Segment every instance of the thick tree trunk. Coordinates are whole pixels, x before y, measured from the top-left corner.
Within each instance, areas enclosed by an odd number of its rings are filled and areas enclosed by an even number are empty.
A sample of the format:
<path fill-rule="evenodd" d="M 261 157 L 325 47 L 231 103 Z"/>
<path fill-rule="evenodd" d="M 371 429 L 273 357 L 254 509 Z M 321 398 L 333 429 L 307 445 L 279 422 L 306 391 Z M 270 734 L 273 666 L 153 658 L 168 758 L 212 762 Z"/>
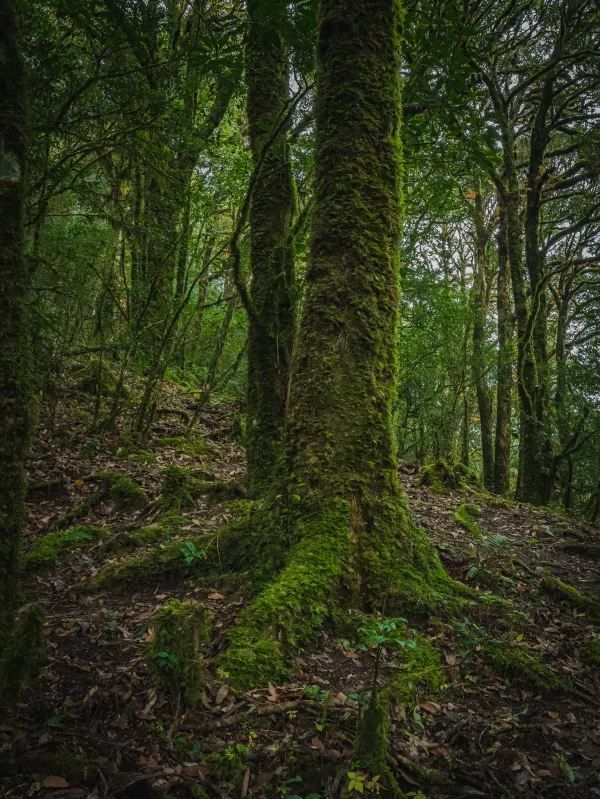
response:
<path fill-rule="evenodd" d="M 474 211 L 475 237 L 474 277 L 472 306 L 473 324 L 473 348 L 472 369 L 476 392 L 480 421 L 480 427 L 484 485 L 488 490 L 493 487 L 494 460 L 492 419 L 493 407 L 492 395 L 486 380 L 486 324 L 489 295 L 487 284 L 487 245 L 489 236 L 485 224 L 482 195 L 478 190 L 475 195 Z"/>
<path fill-rule="evenodd" d="M 513 325 L 510 298 L 510 271 L 508 259 L 506 232 L 506 214 L 503 204 L 499 200 L 499 219 L 497 239 L 498 263 L 497 288 L 497 314 L 498 336 L 497 374 L 495 446 L 494 453 L 494 492 L 503 495 L 508 494 L 510 487 L 510 465 L 512 398 L 513 380 L 512 376 L 513 362 Z"/>
<path fill-rule="evenodd" d="M 246 51 L 247 106 L 252 152 L 255 164 L 261 163 L 253 194 L 250 214 L 251 236 L 251 311 L 249 319 L 247 418 L 247 459 L 249 488 L 256 494 L 268 487 L 280 458 L 292 351 L 295 332 L 295 274 L 291 232 L 295 208 L 295 192 L 286 126 L 282 125 L 289 99 L 288 68 L 282 37 L 287 8 L 282 2 L 277 13 L 273 4 L 264 0 L 249 0 Z M 262 152 L 278 125 L 282 127 L 266 153 Z"/>
<path fill-rule="evenodd" d="M 18 564 L 20 531 L 24 516 L 25 476 L 24 463 L 29 441 L 30 423 L 30 347 L 26 308 L 27 280 L 23 252 L 24 175 L 25 171 L 27 118 L 26 109 L 26 90 L 23 66 L 18 44 L 17 24 L 12 0 L 0 0 L 0 343 L 0 652 L 11 630 L 19 597 Z"/>
<path fill-rule="evenodd" d="M 252 530 L 239 535 L 243 552 L 253 553 L 262 540 L 261 575 L 269 581 L 233 627 L 222 665 L 236 685 L 264 684 L 285 674 L 287 659 L 301 641 L 309 639 L 337 605 L 351 603 L 366 609 L 426 613 L 445 601 L 454 588 L 424 534 L 410 523 L 398 476 L 392 421 L 392 406 L 396 392 L 400 186 L 399 121 L 400 117 L 399 6 L 397 0 L 322 0 L 317 55 L 315 206 L 305 300 L 293 368 L 285 444 L 286 483 L 270 500 L 267 513 L 258 513 Z"/>

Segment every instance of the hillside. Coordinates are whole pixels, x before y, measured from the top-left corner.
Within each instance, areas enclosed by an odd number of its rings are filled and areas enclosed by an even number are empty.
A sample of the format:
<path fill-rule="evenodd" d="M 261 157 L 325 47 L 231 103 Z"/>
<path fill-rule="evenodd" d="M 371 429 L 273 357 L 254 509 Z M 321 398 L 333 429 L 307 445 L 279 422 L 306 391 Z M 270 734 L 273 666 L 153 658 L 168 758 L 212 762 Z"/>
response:
<path fill-rule="evenodd" d="M 378 646 L 377 631 L 354 625 L 355 638 L 330 624 L 308 647 L 299 651 L 291 681 L 245 692 L 233 692 L 215 660 L 226 643 L 228 629 L 251 596 L 244 574 L 200 577 L 206 555 L 197 541 L 214 542 L 217 530 L 248 507 L 243 485 L 244 453 L 236 438 L 236 408 L 207 405 L 191 438 L 183 437 L 193 401 L 171 388 L 168 413 L 162 414 L 149 442 L 140 448 L 124 433 L 99 438 L 89 434 L 89 418 L 78 397 L 60 403 L 52 426 L 41 425 L 29 464 L 29 517 L 25 535 L 26 583 L 30 599 L 43 607 L 48 617 L 48 659 L 40 677 L 23 696 L 16 713 L 0 722 L 0 797 L 90 797 L 327 797 L 375 795 L 378 788 L 352 766 L 357 719 L 375 677 L 384 682 L 390 664 L 400 673 L 421 646 L 432 647 L 439 661 L 415 677 L 404 701 L 393 704 L 390 733 L 390 768 L 408 797 L 589 797 L 600 794 L 600 742 L 598 685 L 600 653 L 598 594 L 600 531 L 583 526 L 567 516 L 494 498 L 463 481 L 456 489 L 423 485 L 423 475 L 407 464 L 400 469 L 414 518 L 427 530 L 451 576 L 506 602 L 467 606 L 457 615 L 446 614 L 426 623 L 410 618 L 401 640 Z M 202 683 L 194 706 L 172 688 L 178 665 L 172 652 L 152 650 L 155 612 L 172 599 L 195 599 L 214 616 L 211 636 L 202 647 Z M 159 663 L 148 672 L 149 651 Z"/>

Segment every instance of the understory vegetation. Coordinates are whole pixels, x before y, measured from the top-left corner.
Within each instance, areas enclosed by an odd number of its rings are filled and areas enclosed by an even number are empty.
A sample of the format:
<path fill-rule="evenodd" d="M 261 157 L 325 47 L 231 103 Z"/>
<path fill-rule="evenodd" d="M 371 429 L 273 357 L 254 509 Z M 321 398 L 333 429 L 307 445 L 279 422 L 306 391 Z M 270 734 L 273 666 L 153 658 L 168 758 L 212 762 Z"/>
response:
<path fill-rule="evenodd" d="M 600 794 L 598 707 L 600 664 L 600 123 L 600 10 L 597 0 L 289 0 L 0 0 L 0 796 L 84 799 L 273 799 L 582 797 Z"/>

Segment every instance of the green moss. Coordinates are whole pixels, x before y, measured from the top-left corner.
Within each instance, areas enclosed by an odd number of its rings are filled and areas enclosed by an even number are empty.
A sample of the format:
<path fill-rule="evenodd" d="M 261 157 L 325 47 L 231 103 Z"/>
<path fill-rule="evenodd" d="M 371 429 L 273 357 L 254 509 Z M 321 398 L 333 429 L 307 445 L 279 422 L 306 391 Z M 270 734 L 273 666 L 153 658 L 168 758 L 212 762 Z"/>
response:
<path fill-rule="evenodd" d="M 454 519 L 477 540 L 479 540 L 483 537 L 483 533 L 477 521 L 478 518 L 481 512 L 477 506 L 470 504 L 462 504 L 454 511 Z"/>
<path fill-rule="evenodd" d="M 91 525 L 77 525 L 66 530 L 53 532 L 40 536 L 23 556 L 23 569 L 28 570 L 38 570 L 52 566 L 61 554 L 70 550 L 88 547 L 107 535 L 107 528 Z"/>
<path fill-rule="evenodd" d="M 24 607 L 17 619 L 10 638 L 0 656 L 0 706 L 14 706 L 17 701 L 24 686 L 30 683 L 38 674 L 44 664 L 46 656 L 46 645 L 44 629 L 45 621 L 45 614 L 39 606 L 30 604 Z"/>
<path fill-rule="evenodd" d="M 574 586 L 555 577 L 551 576 L 545 576 L 541 583 L 541 588 L 547 593 L 561 602 L 579 610 L 584 611 L 596 618 L 600 618 L 600 600 L 595 597 L 591 597 L 584 594 Z"/>
<path fill-rule="evenodd" d="M 138 510 L 144 508 L 148 503 L 148 498 L 143 488 L 130 476 L 123 473 L 112 471 L 104 471 L 95 474 L 94 477 L 100 484 L 100 490 L 102 497 L 112 501 L 118 510 Z"/>
<path fill-rule="evenodd" d="M 506 642 L 487 640 L 482 642 L 480 651 L 484 661 L 500 673 L 523 684 L 527 687 L 548 693 L 563 692 L 568 692 L 569 684 L 567 680 L 556 673 L 554 669 L 543 663 L 525 648 L 511 645 Z"/>
<path fill-rule="evenodd" d="M 390 681 L 386 690 L 392 702 L 414 703 L 419 694 L 434 695 L 439 693 L 445 682 L 445 676 L 440 649 L 424 636 L 416 635 L 417 646 L 413 649 L 408 648 L 402 651 L 402 669 Z"/>
<path fill-rule="evenodd" d="M 104 548 L 107 552 L 117 553 L 156 543 L 168 542 L 179 534 L 185 522 L 184 517 L 175 512 L 162 515 L 157 521 L 133 531 L 122 533 L 106 541 Z"/>
<path fill-rule="evenodd" d="M 421 470 L 420 483 L 425 486 L 438 493 L 446 493 L 450 490 L 457 490 L 468 486 L 477 484 L 477 479 L 463 463 L 449 464 L 441 460 L 426 466 Z"/>
<path fill-rule="evenodd" d="M 600 667 L 600 635 L 593 634 L 584 644 L 581 649 L 581 660 L 588 665 Z"/>
<path fill-rule="evenodd" d="M 84 783 L 97 773 L 97 767 L 94 762 L 84 755 L 61 749 L 54 754 L 51 754 L 43 760 L 44 769 L 49 773 L 59 775 L 73 782 Z"/>
<path fill-rule="evenodd" d="M 213 618 L 199 602 L 172 600 L 163 605 L 153 616 L 153 639 L 148 649 L 147 658 L 149 668 L 158 683 L 163 689 L 181 694 L 189 705 L 195 704 L 201 696 L 205 683 L 204 665 L 201 648 L 210 638 Z"/>
<path fill-rule="evenodd" d="M 175 466 L 168 466 L 163 473 L 163 480 L 160 498 L 158 502 L 158 507 L 164 511 L 179 511 L 185 508 L 192 506 L 194 502 L 193 493 L 193 479 L 189 470 L 183 467 Z"/>

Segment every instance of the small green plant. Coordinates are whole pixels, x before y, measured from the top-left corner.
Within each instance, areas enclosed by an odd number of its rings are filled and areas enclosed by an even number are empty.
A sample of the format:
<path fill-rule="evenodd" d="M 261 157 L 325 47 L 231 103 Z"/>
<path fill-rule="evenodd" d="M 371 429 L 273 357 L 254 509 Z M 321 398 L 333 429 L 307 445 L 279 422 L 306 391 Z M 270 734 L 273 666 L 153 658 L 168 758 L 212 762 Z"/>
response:
<path fill-rule="evenodd" d="M 415 649 L 417 644 L 414 639 L 405 637 L 407 632 L 412 632 L 407 629 L 407 620 L 401 617 L 389 618 L 374 619 L 369 625 L 365 625 L 358 628 L 359 637 L 359 641 L 356 648 L 363 651 L 367 651 L 371 649 L 380 647 L 393 648 L 408 648 Z"/>
<path fill-rule="evenodd" d="M 171 670 L 175 668 L 178 664 L 180 660 L 174 654 L 165 650 L 163 650 L 158 652 L 156 656 L 159 667 L 166 670 Z"/>
<path fill-rule="evenodd" d="M 347 790 L 350 794 L 359 795 L 363 795 L 366 790 L 376 794 L 380 793 L 381 787 L 379 782 L 380 778 L 378 774 L 370 778 L 368 774 L 362 771 L 347 771 Z"/>
<path fill-rule="evenodd" d="M 303 687 L 303 692 L 305 696 L 315 701 L 323 703 L 329 698 L 329 692 L 323 690 L 320 686 L 316 685 L 308 685 Z"/>
<path fill-rule="evenodd" d="M 364 708 L 368 707 L 370 699 L 369 694 L 364 692 L 353 691 L 348 693 L 348 698 L 352 700 L 357 702 L 360 708 Z"/>
<path fill-rule="evenodd" d="M 204 560 L 207 558 L 207 554 L 205 550 L 198 550 L 192 541 L 187 541 L 180 549 L 185 561 L 188 565 L 192 565 L 197 560 Z"/>
<path fill-rule="evenodd" d="M 507 545 L 508 538 L 502 534 L 496 533 L 484 539 L 482 543 L 483 547 L 490 550 L 499 549 Z"/>

